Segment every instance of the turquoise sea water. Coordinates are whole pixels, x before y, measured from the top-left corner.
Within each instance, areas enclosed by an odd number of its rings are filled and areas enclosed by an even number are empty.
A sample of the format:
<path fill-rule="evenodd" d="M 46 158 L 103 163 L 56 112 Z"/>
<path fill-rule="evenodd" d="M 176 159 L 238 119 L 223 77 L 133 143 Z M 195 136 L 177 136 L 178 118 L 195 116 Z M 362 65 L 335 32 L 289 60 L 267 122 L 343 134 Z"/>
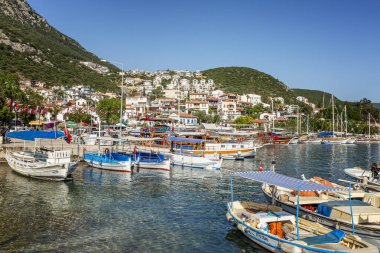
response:
<path fill-rule="evenodd" d="M 298 177 L 304 173 L 306 177 L 319 176 L 335 182 L 340 178 L 350 179 L 343 174 L 343 168 L 355 166 L 369 167 L 370 163 L 379 161 L 380 146 L 376 144 L 340 145 L 328 145 L 306 144 L 308 145 L 267 146 L 258 150 L 256 158 L 243 161 L 224 161 L 222 171 L 207 171 L 175 167 L 169 172 L 142 171 L 131 174 L 107 172 L 80 165 L 75 172 L 73 182 L 48 182 L 26 178 L 15 173 L 4 163 L 0 164 L 0 252 L 182 252 L 264 252 L 261 248 L 252 243 L 225 220 L 226 204 L 229 197 L 229 176 L 231 172 L 257 170 L 261 161 L 264 168 L 270 168 L 272 160 L 276 160 L 276 171 L 284 174 Z M 258 184 L 242 179 L 234 178 L 235 199 L 239 198 L 264 201 Z"/>

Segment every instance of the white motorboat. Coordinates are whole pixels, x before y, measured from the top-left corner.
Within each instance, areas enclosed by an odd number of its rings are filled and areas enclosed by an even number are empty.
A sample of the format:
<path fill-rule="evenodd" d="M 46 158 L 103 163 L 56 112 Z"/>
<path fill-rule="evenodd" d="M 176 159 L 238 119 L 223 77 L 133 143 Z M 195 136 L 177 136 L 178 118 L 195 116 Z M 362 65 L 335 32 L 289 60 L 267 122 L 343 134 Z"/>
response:
<path fill-rule="evenodd" d="M 196 156 L 189 154 L 171 154 L 171 159 L 170 157 L 171 163 L 172 165 L 176 165 L 184 167 L 197 168 L 208 169 L 212 170 L 213 169 L 220 169 L 223 159 L 219 159 L 218 161 L 211 160 L 207 158 L 204 157 Z"/>
<path fill-rule="evenodd" d="M 58 181 L 67 180 L 77 165 L 78 161 L 72 161 L 71 156 L 71 150 L 51 150 L 43 148 L 37 149 L 34 151 L 12 151 L 7 149 L 5 157 L 10 167 L 16 172 L 25 176 L 48 180 L 54 180 Z M 31 131 L 21 131 L 17 132 L 11 132 L 6 134 L 6 137 L 10 138 L 19 139 L 26 141 L 34 141 L 37 139 L 53 139 L 62 138 L 65 136 L 63 132 L 32 131 Z"/>

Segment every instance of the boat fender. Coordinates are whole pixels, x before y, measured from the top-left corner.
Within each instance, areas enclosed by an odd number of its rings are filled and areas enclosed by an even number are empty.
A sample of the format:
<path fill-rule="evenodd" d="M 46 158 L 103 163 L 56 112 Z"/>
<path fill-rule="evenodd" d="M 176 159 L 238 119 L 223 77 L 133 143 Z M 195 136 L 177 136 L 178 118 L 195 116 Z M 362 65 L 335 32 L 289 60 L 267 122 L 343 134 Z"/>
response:
<path fill-rule="evenodd" d="M 244 233 L 248 232 L 247 231 L 247 230 L 246 226 L 243 225 L 239 223 L 237 226 L 238 229 Z"/>
<path fill-rule="evenodd" d="M 280 246 L 282 252 L 289 253 L 302 253 L 303 251 L 303 249 L 302 248 L 292 244 L 285 243 L 281 243 Z M 302 241 L 298 241 L 296 240 L 297 241 L 292 241 L 293 243 L 303 245 L 307 245 L 306 243 Z"/>
<path fill-rule="evenodd" d="M 234 224 L 235 223 L 233 218 L 228 212 L 226 215 L 227 220 L 231 223 Z"/>

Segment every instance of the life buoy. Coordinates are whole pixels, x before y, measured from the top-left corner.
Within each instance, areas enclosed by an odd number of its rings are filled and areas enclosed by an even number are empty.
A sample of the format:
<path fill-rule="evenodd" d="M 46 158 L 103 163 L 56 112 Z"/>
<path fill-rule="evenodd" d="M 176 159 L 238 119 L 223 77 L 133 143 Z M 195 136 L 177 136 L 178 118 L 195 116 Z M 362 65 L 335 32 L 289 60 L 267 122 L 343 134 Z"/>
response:
<path fill-rule="evenodd" d="M 105 148 L 104 153 L 105 154 L 109 154 L 110 152 L 111 151 L 107 148 Z"/>

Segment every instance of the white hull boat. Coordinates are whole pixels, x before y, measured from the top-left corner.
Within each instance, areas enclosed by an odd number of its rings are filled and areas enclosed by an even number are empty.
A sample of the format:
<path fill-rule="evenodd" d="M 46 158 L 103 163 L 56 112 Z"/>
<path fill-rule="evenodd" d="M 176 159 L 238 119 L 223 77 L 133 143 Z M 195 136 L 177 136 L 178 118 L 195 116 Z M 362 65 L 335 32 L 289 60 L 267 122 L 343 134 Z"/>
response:
<path fill-rule="evenodd" d="M 141 161 L 136 164 L 138 168 L 148 169 L 155 170 L 162 170 L 169 171 L 170 169 L 170 160 L 169 159 L 159 162 L 147 162 Z"/>
<path fill-rule="evenodd" d="M 75 168 L 78 162 L 71 162 L 71 150 L 55 151 L 38 152 L 18 151 L 6 151 L 6 159 L 10 167 L 16 172 L 22 175 L 35 178 L 49 180 L 53 180 L 60 181 L 67 180 Z"/>
<path fill-rule="evenodd" d="M 193 156 L 185 154 L 171 154 L 171 163 L 172 165 L 176 165 L 184 167 L 197 168 L 208 169 L 212 170 L 213 169 L 220 169 L 223 159 L 218 160 L 220 161 L 215 161 L 208 159 L 204 157 Z"/>
<path fill-rule="evenodd" d="M 365 177 L 370 178 L 372 177 L 372 175 L 371 171 L 362 169 L 363 168 L 357 167 L 352 167 L 354 168 L 350 168 L 344 169 L 344 173 L 349 176 L 353 178 L 361 180 Z"/>
<path fill-rule="evenodd" d="M 297 253 L 306 252 L 316 252 L 331 253 L 336 252 L 363 253 L 378 252 L 378 248 L 356 236 L 348 235 L 338 229 L 332 230 L 328 229 L 317 223 L 299 219 L 298 224 L 298 232 L 297 234 L 295 216 L 283 211 L 279 208 L 275 206 L 260 204 L 252 202 L 233 201 L 228 203 L 228 211 L 226 215 L 228 221 L 237 226 L 237 229 L 241 231 L 244 235 L 257 244 L 271 252 L 293 252 Z"/>

